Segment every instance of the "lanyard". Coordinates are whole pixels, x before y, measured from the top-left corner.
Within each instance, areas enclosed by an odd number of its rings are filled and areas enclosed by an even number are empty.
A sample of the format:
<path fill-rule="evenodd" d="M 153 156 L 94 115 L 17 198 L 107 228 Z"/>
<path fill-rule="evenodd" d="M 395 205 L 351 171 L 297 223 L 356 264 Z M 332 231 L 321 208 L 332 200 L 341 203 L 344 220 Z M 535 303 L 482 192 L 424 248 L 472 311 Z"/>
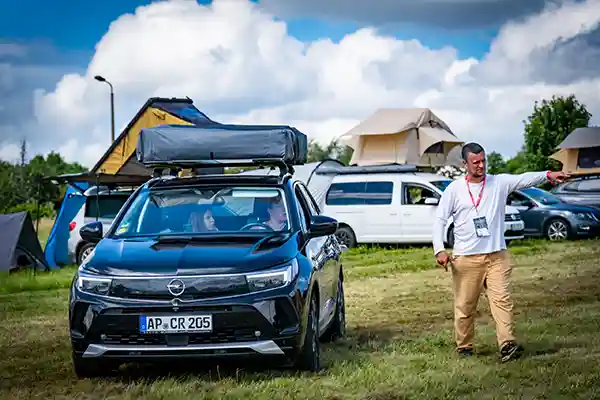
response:
<path fill-rule="evenodd" d="M 469 184 L 468 176 L 466 176 L 465 179 L 468 191 L 473 205 L 476 211 L 478 211 L 478 207 L 482 199 L 482 197 L 486 182 L 486 177 L 484 176 L 482 183 L 482 187 L 479 193 L 479 195 L 476 204 L 470 189 Z"/>

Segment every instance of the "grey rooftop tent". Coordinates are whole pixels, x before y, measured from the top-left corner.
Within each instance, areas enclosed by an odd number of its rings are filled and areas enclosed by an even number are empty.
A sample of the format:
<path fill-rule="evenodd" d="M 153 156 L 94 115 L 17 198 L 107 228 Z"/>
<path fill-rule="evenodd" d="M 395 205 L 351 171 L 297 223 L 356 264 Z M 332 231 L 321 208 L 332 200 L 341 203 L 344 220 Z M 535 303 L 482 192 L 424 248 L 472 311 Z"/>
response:
<path fill-rule="evenodd" d="M 29 267 L 39 270 L 49 270 L 49 267 L 45 259 L 43 251 L 33 226 L 32 220 L 28 212 L 20 212 L 11 214 L 0 214 L 0 271 L 4 272 Z"/>

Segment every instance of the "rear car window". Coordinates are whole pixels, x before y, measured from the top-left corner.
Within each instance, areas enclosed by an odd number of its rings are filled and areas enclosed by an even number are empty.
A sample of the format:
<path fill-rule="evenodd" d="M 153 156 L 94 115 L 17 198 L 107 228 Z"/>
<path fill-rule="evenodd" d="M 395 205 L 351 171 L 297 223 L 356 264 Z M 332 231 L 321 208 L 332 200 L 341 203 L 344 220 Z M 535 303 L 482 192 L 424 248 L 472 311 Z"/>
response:
<path fill-rule="evenodd" d="M 88 196 L 86 200 L 85 217 L 90 218 L 115 218 L 122 207 L 129 197 L 128 195 L 101 195 L 99 196 Z M 95 200 L 98 199 L 98 202 Z"/>

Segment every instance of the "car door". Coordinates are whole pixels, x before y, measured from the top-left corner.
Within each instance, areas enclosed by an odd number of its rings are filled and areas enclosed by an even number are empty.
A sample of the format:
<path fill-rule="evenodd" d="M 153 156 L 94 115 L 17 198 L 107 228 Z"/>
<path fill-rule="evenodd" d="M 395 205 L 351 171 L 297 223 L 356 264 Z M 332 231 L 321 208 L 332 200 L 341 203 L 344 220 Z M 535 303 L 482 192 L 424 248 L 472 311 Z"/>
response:
<path fill-rule="evenodd" d="M 397 242 L 401 237 L 401 233 L 399 205 L 399 197 L 396 193 L 398 192 L 396 182 L 392 179 L 388 177 L 374 177 L 366 182 L 365 189 L 363 211 L 364 209 L 363 220 L 364 238 L 366 242 L 379 243 L 390 243 Z"/>
<path fill-rule="evenodd" d="M 306 245 L 307 256 L 312 262 L 316 269 L 319 282 L 320 298 L 320 326 L 324 327 L 330 322 L 334 315 L 335 307 L 335 290 L 332 281 L 332 276 L 339 262 L 340 258 L 339 252 L 335 251 L 332 241 L 335 240 L 333 236 L 311 238 Z M 311 216 L 318 215 L 318 210 L 314 201 L 302 183 L 298 182 L 295 186 L 295 193 L 302 218 L 308 230 L 310 224 Z"/>
<path fill-rule="evenodd" d="M 400 212 L 402 220 L 402 241 L 409 242 L 428 243 L 433 240 L 433 226 L 437 208 L 437 203 L 441 197 L 434 189 L 423 183 L 407 181 L 403 181 L 401 185 L 401 199 Z M 425 204 L 430 202 L 435 204 Z"/>
<path fill-rule="evenodd" d="M 528 235 L 539 234 L 542 230 L 543 216 L 539 209 L 533 201 L 526 196 L 519 192 L 513 192 L 508 195 L 507 202 L 508 205 L 517 209 L 521 215 L 525 226 L 524 232 Z"/>

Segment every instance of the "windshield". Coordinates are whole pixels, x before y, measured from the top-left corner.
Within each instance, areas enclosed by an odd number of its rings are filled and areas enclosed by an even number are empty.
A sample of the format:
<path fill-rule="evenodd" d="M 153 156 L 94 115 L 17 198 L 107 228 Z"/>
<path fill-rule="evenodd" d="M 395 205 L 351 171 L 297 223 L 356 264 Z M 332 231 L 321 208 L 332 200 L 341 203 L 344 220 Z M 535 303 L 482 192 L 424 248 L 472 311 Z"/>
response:
<path fill-rule="evenodd" d="M 443 192 L 452 181 L 453 180 L 441 180 L 437 181 L 431 181 L 430 183 Z"/>
<path fill-rule="evenodd" d="M 251 187 L 241 186 L 242 187 L 162 188 L 151 189 L 141 192 L 132 203 L 112 235 L 119 238 L 130 237 L 184 235 L 213 235 L 219 233 L 259 232 L 289 231 L 288 211 L 284 199 L 284 192 L 278 188 Z"/>
<path fill-rule="evenodd" d="M 532 198 L 536 201 L 545 204 L 558 204 L 563 202 L 559 198 L 547 191 L 537 188 L 528 188 L 521 191 Z"/>

